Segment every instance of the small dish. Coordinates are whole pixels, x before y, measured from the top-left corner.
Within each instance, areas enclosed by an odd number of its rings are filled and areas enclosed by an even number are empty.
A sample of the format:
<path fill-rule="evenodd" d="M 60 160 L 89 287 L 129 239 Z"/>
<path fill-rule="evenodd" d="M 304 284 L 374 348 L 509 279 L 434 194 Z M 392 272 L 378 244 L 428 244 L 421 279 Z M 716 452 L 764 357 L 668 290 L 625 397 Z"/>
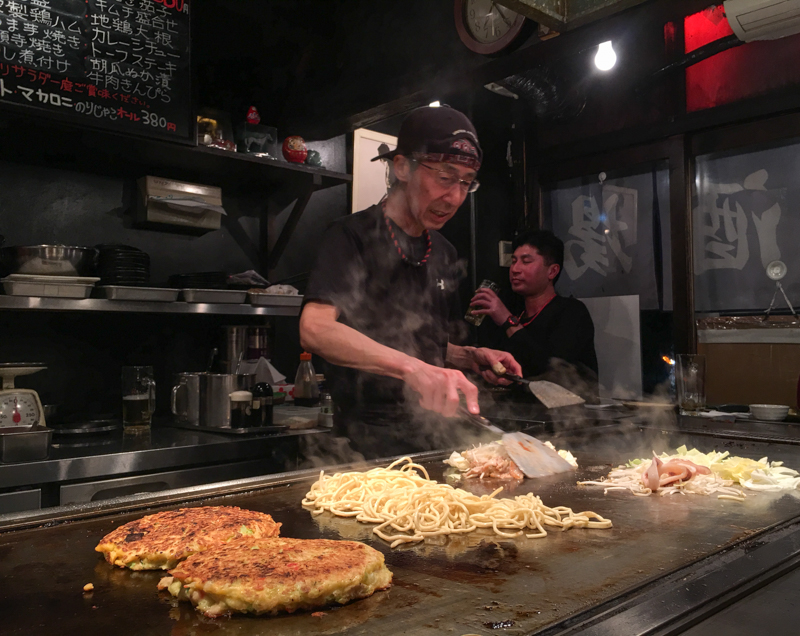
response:
<path fill-rule="evenodd" d="M 786 405 L 756 404 L 751 404 L 749 407 L 750 412 L 753 417 L 758 420 L 771 421 L 784 421 L 788 415 L 790 407 Z"/>

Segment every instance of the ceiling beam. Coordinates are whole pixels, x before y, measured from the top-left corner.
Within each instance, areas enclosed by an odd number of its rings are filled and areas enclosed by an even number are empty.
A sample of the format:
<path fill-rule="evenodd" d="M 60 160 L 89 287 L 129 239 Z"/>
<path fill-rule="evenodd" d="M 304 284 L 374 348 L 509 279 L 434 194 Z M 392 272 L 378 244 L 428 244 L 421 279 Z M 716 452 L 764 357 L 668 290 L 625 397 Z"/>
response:
<path fill-rule="evenodd" d="M 616 13 L 642 3 L 648 0 L 497 0 L 498 4 L 505 6 L 549 28 L 559 32 L 563 32 Z"/>
<path fill-rule="evenodd" d="M 569 0 L 498 0 L 497 3 L 510 9 L 532 20 L 549 28 L 560 32 L 564 31 L 567 19 L 566 12 L 566 2 Z"/>

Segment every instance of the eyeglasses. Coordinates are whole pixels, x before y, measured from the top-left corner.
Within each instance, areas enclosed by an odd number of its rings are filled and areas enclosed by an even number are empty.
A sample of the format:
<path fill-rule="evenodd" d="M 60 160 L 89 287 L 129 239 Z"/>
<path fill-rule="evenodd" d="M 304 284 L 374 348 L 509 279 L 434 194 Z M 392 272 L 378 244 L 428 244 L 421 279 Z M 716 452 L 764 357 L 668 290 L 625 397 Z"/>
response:
<path fill-rule="evenodd" d="M 415 160 L 414 162 L 423 167 L 437 173 L 436 180 L 441 187 L 449 189 L 456 185 L 462 190 L 469 193 L 473 193 L 479 188 L 480 184 L 477 179 L 467 180 L 461 179 L 449 172 L 432 167 Z"/>

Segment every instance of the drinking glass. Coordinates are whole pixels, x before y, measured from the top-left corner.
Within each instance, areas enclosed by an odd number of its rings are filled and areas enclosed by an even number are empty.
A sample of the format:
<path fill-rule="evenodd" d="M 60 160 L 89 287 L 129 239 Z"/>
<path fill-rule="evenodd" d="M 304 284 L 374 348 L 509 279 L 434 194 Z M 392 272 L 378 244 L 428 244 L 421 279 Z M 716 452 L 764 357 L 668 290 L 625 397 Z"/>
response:
<path fill-rule="evenodd" d="M 706 361 L 704 355 L 694 354 L 679 354 L 677 361 L 676 378 L 678 401 L 681 415 L 695 415 L 704 409 L 706 404 L 705 383 L 705 369 Z"/>
<path fill-rule="evenodd" d="M 152 366 L 131 366 L 122 368 L 122 396 L 123 426 L 125 432 L 143 432 L 149 430 L 155 406 L 155 383 L 153 370 Z"/>
<path fill-rule="evenodd" d="M 464 320 L 476 326 L 480 326 L 485 318 L 485 314 L 473 314 L 474 307 L 470 305 L 465 313 Z M 489 280 L 483 280 L 478 287 L 478 290 L 482 288 L 489 288 L 497 294 L 501 292 L 499 285 Z"/>

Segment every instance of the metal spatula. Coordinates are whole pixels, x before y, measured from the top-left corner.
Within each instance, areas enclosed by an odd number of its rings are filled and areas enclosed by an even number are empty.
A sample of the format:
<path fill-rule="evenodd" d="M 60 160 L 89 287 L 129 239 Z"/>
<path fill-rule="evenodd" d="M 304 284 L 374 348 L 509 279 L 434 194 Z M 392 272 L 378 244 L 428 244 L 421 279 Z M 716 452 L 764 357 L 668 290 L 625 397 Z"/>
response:
<path fill-rule="evenodd" d="M 465 407 L 459 406 L 459 413 L 480 427 L 502 436 L 502 442 L 511 458 L 528 478 L 536 478 L 573 470 L 572 466 L 555 451 L 536 438 L 523 433 L 506 433 L 483 416 L 472 414 Z"/>
<path fill-rule="evenodd" d="M 580 404 L 584 404 L 585 400 L 579 396 L 559 385 L 548 381 L 532 381 L 528 383 L 530 391 L 542 402 L 547 409 Z"/>
<path fill-rule="evenodd" d="M 519 384 L 526 385 L 534 396 L 541 401 L 546 408 L 555 408 L 573 405 L 582 404 L 586 401 L 574 393 L 557 384 L 547 381 L 529 381 L 516 374 L 506 373 L 499 376 Z"/>

